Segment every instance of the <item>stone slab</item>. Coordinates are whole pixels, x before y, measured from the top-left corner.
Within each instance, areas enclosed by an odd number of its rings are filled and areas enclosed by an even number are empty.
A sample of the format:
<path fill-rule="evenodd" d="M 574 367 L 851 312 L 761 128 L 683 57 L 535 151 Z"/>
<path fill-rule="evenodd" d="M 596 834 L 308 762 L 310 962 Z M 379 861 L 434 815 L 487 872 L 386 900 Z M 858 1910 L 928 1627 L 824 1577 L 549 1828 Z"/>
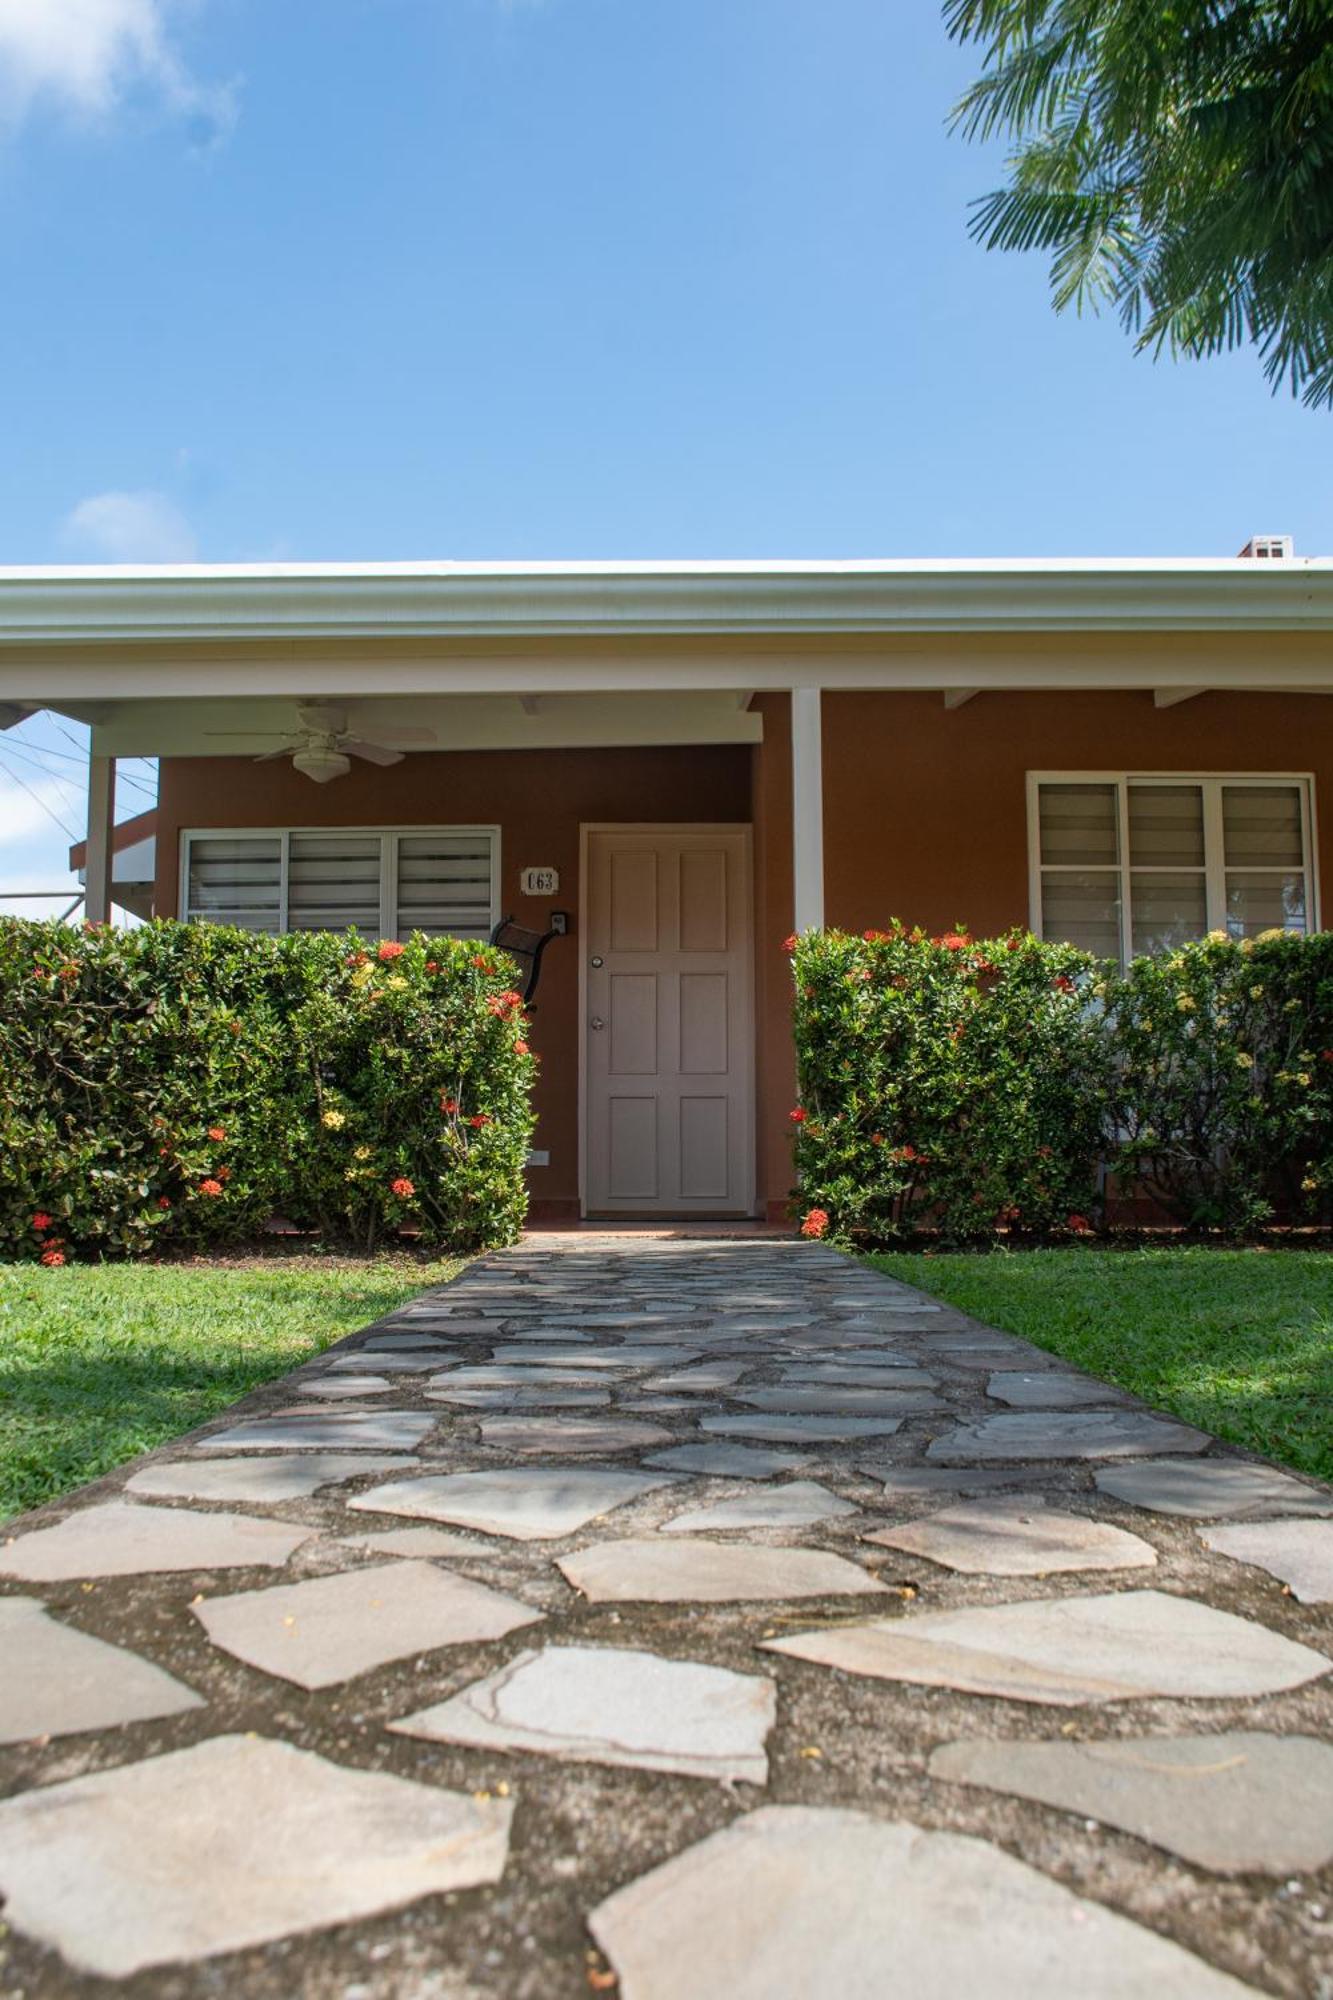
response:
<path fill-rule="evenodd" d="M 389 1555 L 426 1558 L 456 1556 L 485 1557 L 493 1552 L 488 1545 L 465 1536 L 426 1526 L 338 1537 L 339 1545 L 358 1549 L 377 1556 Z"/>
<path fill-rule="evenodd" d="M 206 1705 L 202 1697 L 159 1667 L 133 1653 L 56 1620 L 39 1600 L 26 1597 L 0 1597 L 0 1743 L 15 1743 L 162 1718 Z"/>
<path fill-rule="evenodd" d="M 1098 1489 L 1115 1497 L 1152 1511 L 1198 1519 L 1222 1516 L 1288 1516 L 1333 1514 L 1333 1490 L 1312 1486 L 1274 1467 L 1234 1460 L 1209 1458 L 1196 1460 L 1156 1459 L 1098 1470 L 1094 1476 Z"/>
<path fill-rule="evenodd" d="M 1279 1521 L 1223 1525 L 1198 1531 L 1205 1545 L 1216 1552 L 1261 1568 L 1284 1583 L 1299 1601 L 1307 1603 L 1333 1603 L 1333 1520 L 1293 1519 Z"/>
<path fill-rule="evenodd" d="M 591 1911 L 589 1929 L 616 1972 L 625 2000 L 691 2000 L 722 1994 L 729 2000 L 900 2000 L 1140 2000 L 1152 1993 L 1176 2000 L 1235 2000 L 1252 1991 L 1168 1940 L 1071 1891 L 987 1842 L 836 1808 L 760 1807 L 613 1894 Z"/>
<path fill-rule="evenodd" d="M 349 1501 L 349 1509 L 441 1521 L 519 1540 L 561 1539 L 608 1512 L 672 1483 L 670 1477 L 608 1467 L 523 1467 L 467 1472 L 397 1481 L 374 1489 Z"/>
<path fill-rule="evenodd" d="M 778 1415 L 757 1415 L 708 1417 L 701 1420 L 699 1429 L 711 1435 L 766 1442 L 802 1444 L 852 1442 L 867 1438 L 893 1435 L 901 1426 L 901 1417 L 844 1416 L 840 1417 L 806 1414 Z"/>
<path fill-rule="evenodd" d="M 991 1373 L 986 1386 L 986 1393 L 990 1398 L 1020 1409 L 1043 1410 L 1064 1410 L 1122 1404 L 1128 1400 L 1123 1394 L 1093 1377 L 1058 1369 L 1023 1372 L 1008 1370 Z"/>
<path fill-rule="evenodd" d="M 549 1359 L 550 1365 L 586 1369 L 611 1370 L 657 1369 L 669 1366 L 682 1365 L 700 1358 L 696 1350 L 684 1347 L 636 1346 L 574 1348 L 567 1351 L 557 1348 L 528 1347 L 517 1345 L 507 1345 L 496 1349 L 496 1359 L 512 1364 L 523 1362 L 541 1365 Z"/>
<path fill-rule="evenodd" d="M 643 1461 L 645 1466 L 676 1472 L 757 1479 L 766 1479 L 779 1473 L 804 1469 L 807 1460 L 797 1454 L 721 1442 L 680 1445 L 646 1456 Z"/>
<path fill-rule="evenodd" d="M 812 1388 L 897 1391 L 938 1388 L 938 1376 L 925 1369 L 910 1366 L 812 1364 L 784 1368 L 781 1379 L 783 1383 Z"/>
<path fill-rule="evenodd" d="M 458 1366 L 432 1376 L 426 1384 L 428 1391 L 454 1391 L 462 1389 L 545 1389 L 553 1387 L 606 1390 L 606 1377 L 585 1369 L 543 1368 L 536 1365 L 493 1364 Z"/>
<path fill-rule="evenodd" d="M 482 1441 L 490 1446 L 527 1455 L 573 1456 L 578 1455 L 607 1455 L 670 1444 L 673 1435 L 660 1425 L 618 1417 L 604 1418 L 517 1416 L 486 1419 L 481 1426 Z"/>
<path fill-rule="evenodd" d="M 1309 1737 L 1235 1731 L 1227 1734 L 1121 1738 L 1105 1742 L 1013 1742 L 972 1740 L 944 1745 L 930 1757 L 931 1777 L 1003 1791 L 1109 1824 L 1217 1873 L 1254 1872 L 1284 1875 L 1316 1870 L 1333 1861 L 1333 1746 Z"/>
<path fill-rule="evenodd" d="M 549 1388 L 470 1388 L 429 1390 L 425 1396 L 428 1402 L 465 1409 L 472 1408 L 485 1410 L 592 1409 L 609 1407 L 610 1395 L 607 1390 L 565 1388 L 554 1386 Z"/>
<path fill-rule="evenodd" d="M 342 1412 L 330 1411 L 327 1415 L 299 1416 L 290 1415 L 248 1420 L 200 1441 L 197 1450 L 337 1450 L 414 1451 L 439 1421 L 433 1413 L 402 1411 Z"/>
<path fill-rule="evenodd" d="M 660 1532 L 671 1534 L 689 1534 L 714 1531 L 791 1528 L 858 1512 L 855 1506 L 816 1482 L 799 1480 L 776 1486 L 760 1486 L 674 1517 Z"/>
<path fill-rule="evenodd" d="M 1109 1524 L 1046 1506 L 1041 1496 L 1023 1494 L 972 1500 L 937 1512 L 922 1519 L 868 1533 L 866 1541 L 922 1557 L 953 1570 L 969 1574 L 1005 1576 L 1037 1576 L 1049 1573 L 1153 1567 L 1157 1560 L 1156 1551 L 1143 1539 Z"/>
<path fill-rule="evenodd" d="M 1073 1596 L 911 1616 L 804 1633 L 766 1643 L 768 1649 L 869 1676 L 1036 1703 L 1069 1706 L 1155 1696 L 1206 1699 L 1250 1696 L 1298 1687 L 1328 1671 L 1331 1663 L 1320 1653 L 1286 1639 L 1257 1624 L 1191 1600 L 1144 1589 L 1111 1595 Z"/>
<path fill-rule="evenodd" d="M 380 1376 L 397 1373 L 419 1374 L 439 1365 L 445 1351 L 432 1344 L 430 1348 L 404 1353 L 367 1347 L 352 1352 L 335 1354 L 327 1359 L 329 1373 L 355 1373 L 364 1371 L 369 1363 Z"/>
<path fill-rule="evenodd" d="M 206 1600 L 191 1607 L 213 1643 L 248 1664 L 307 1689 L 329 1687 L 393 1661 L 443 1646 L 497 1639 L 543 1615 L 514 1598 L 425 1562 L 410 1559 L 282 1586 Z"/>
<path fill-rule="evenodd" d="M 340 1374 L 327 1373 L 321 1376 L 308 1376 L 293 1378 L 293 1385 L 306 1395 L 333 1401 L 345 1399 L 351 1401 L 363 1397 L 375 1397 L 388 1394 L 403 1385 L 393 1383 L 384 1376 L 352 1373 Z"/>
<path fill-rule="evenodd" d="M 341 1768 L 312 1753 L 266 1739 L 236 1735 L 60 1784 L 41 1786 L 0 1803 L 0 1883 L 8 1923 L 59 1953 L 76 1970 L 120 1980 L 153 1966 L 200 1959 L 392 1910 L 424 1896 L 497 1881 L 504 1870 L 512 1805 L 506 1800 L 484 1800 L 379 1773 Z"/>
<path fill-rule="evenodd" d="M 1016 1466 L 1011 1468 L 960 1468 L 953 1470 L 930 1467 L 893 1467 L 881 1461 L 859 1460 L 857 1469 L 883 1482 L 884 1496 L 889 1500 L 920 1501 L 939 1495 L 970 1494 L 1018 1486 L 1035 1477 L 1030 1469 Z"/>
<path fill-rule="evenodd" d="M 326 1485 L 341 1484 L 357 1477 L 413 1467 L 419 1461 L 405 1456 L 303 1453 L 284 1456 L 203 1459 L 151 1463 L 126 1481 L 126 1491 L 147 1498 L 174 1498 L 271 1504 L 307 1497 Z"/>
<path fill-rule="evenodd" d="M 874 1389 L 783 1385 L 736 1392 L 735 1400 L 762 1412 L 832 1416 L 900 1417 L 939 1411 L 948 1407 L 938 1397 L 921 1390 L 880 1388 Z"/>
<path fill-rule="evenodd" d="M 716 1603 L 879 1593 L 886 1588 L 855 1563 L 819 1550 L 689 1540 L 675 1544 L 653 1540 L 608 1541 L 559 1560 L 558 1565 L 569 1582 L 592 1602 Z"/>
<path fill-rule="evenodd" d="M 995 1460 L 1118 1458 L 1170 1451 L 1185 1452 L 1204 1451 L 1213 1440 L 1205 1433 L 1165 1418 L 1134 1410 L 1086 1412 L 1018 1412 L 990 1415 L 932 1441 L 925 1454 L 930 1461 L 945 1464 Z"/>
<path fill-rule="evenodd" d="M 645 1387 L 672 1393 L 703 1394 L 727 1390 L 739 1382 L 755 1363 L 744 1360 L 705 1362 L 691 1368 L 676 1370 L 650 1378 Z"/>
<path fill-rule="evenodd" d="M 760 1785 L 767 1782 L 766 1738 L 776 1719 L 776 1689 L 768 1678 L 628 1649 L 568 1646 L 523 1653 L 503 1668 L 446 1701 L 388 1725 L 396 1733 L 504 1751 L 526 1751 L 558 1758 Z"/>
<path fill-rule="evenodd" d="M 181 1507 L 168 1508 L 112 1501 L 75 1511 L 55 1526 L 30 1531 L 0 1546 L 0 1575 L 27 1581 L 58 1581 L 78 1578 L 282 1565 L 314 1529 L 227 1513 L 200 1513 Z"/>

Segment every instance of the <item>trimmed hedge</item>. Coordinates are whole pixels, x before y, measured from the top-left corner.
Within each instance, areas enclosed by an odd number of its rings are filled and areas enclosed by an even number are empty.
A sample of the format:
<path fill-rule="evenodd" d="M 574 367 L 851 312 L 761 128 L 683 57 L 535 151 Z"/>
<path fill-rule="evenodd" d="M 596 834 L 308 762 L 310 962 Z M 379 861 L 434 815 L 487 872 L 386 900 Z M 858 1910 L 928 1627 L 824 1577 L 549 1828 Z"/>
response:
<path fill-rule="evenodd" d="M 132 1256 L 177 1246 L 214 1246 L 254 1237 L 273 1216 L 364 1249 L 405 1228 L 427 1244 L 462 1250 L 512 1241 L 523 1223 L 533 1068 L 511 961 L 489 946 L 415 936 L 405 945 L 320 934 L 267 937 L 219 926 L 158 922 L 127 932 L 0 919 L 0 1254 L 58 1263 L 73 1255 Z"/>
<path fill-rule="evenodd" d="M 1106 1222 L 1107 1200 L 1149 1197 L 1160 1216 L 1187 1227 L 1245 1233 L 1278 1216 L 1327 1223 L 1333 1198 L 1333 934 L 1302 937 L 1278 931 L 1238 942 L 1220 934 L 1161 956 L 1136 960 L 1124 976 L 1082 952 L 1016 931 L 985 942 L 960 931 L 933 938 L 895 923 L 890 931 L 810 933 L 792 940 L 800 1103 L 790 1113 L 796 1132 L 797 1201 L 804 1231 L 872 1244 L 902 1241 L 926 1231 L 948 1242 L 1087 1234 Z"/>

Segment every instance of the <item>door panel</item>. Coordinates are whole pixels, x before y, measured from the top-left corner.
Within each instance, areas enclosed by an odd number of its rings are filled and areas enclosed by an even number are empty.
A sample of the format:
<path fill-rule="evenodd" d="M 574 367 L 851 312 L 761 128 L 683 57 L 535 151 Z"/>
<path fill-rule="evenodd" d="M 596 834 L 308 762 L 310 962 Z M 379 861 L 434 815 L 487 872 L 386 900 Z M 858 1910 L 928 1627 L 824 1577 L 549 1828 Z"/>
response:
<path fill-rule="evenodd" d="M 586 1206 L 590 1212 L 749 1214 L 753 1204 L 753 1121 L 749 835 L 747 828 L 629 827 L 588 831 L 585 930 L 587 1031 L 585 1073 Z"/>

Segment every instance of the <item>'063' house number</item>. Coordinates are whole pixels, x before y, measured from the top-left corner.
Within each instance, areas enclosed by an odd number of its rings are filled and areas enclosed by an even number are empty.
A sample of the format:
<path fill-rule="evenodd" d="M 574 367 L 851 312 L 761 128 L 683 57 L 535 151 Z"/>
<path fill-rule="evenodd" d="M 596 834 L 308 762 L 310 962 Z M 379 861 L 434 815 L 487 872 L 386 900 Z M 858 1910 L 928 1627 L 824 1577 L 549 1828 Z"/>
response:
<path fill-rule="evenodd" d="M 544 896 L 557 892 L 559 887 L 559 875 L 557 869 L 550 867 L 527 867 L 522 870 L 520 876 L 520 885 L 521 893 L 526 896 Z"/>

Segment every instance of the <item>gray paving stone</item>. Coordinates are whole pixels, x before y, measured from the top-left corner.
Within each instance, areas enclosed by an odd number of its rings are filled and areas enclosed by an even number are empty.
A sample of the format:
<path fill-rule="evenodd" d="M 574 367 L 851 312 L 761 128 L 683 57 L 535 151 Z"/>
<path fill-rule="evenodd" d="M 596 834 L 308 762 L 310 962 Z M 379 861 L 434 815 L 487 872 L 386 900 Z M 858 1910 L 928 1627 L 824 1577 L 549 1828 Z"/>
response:
<path fill-rule="evenodd" d="M 27 1581 L 55 1581 L 91 1577 L 282 1565 L 314 1529 L 240 1515 L 110 1501 L 74 1512 L 55 1526 L 33 1530 L 0 1545 L 0 1575 Z"/>
<path fill-rule="evenodd" d="M 342 1399 L 353 1400 L 362 1397 L 375 1397 L 391 1393 L 397 1385 L 380 1375 L 346 1373 L 296 1378 L 296 1384 L 304 1394 L 332 1400 Z"/>
<path fill-rule="evenodd" d="M 776 1415 L 758 1414 L 754 1415 L 705 1417 L 699 1422 L 702 1431 L 716 1436 L 781 1443 L 810 1444 L 821 1442 L 851 1442 L 871 1437 L 890 1436 L 900 1428 L 901 1417 L 841 1416 L 837 1417 L 808 1414 Z"/>
<path fill-rule="evenodd" d="M 1019 1486 L 1039 1475 L 1024 1467 L 974 1468 L 895 1467 L 880 1460 L 858 1460 L 858 1469 L 883 1483 L 885 1497 L 890 1500 L 919 1501 L 939 1496 L 976 1493 Z"/>
<path fill-rule="evenodd" d="M 524 1362 L 542 1365 L 549 1354 L 552 1366 L 604 1370 L 633 1370 L 682 1365 L 700 1358 L 696 1350 L 683 1347 L 599 1346 L 568 1350 L 505 1346 L 496 1350 L 496 1359 L 511 1364 Z"/>
<path fill-rule="evenodd" d="M 1027 1372 L 1007 1370 L 993 1373 L 987 1383 L 986 1392 L 989 1397 L 1020 1409 L 1045 1410 L 1062 1410 L 1115 1405 L 1127 1401 L 1123 1394 L 1094 1378 L 1071 1371 L 1051 1369 Z"/>
<path fill-rule="evenodd" d="M 604 1455 L 670 1444 L 672 1434 L 658 1425 L 614 1416 L 602 1418 L 518 1416 L 487 1419 L 481 1426 L 482 1440 L 488 1445 L 519 1453 L 557 1456 Z"/>
<path fill-rule="evenodd" d="M 248 1420 L 200 1441 L 197 1450 L 336 1450 L 413 1451 L 438 1423 L 434 1413 L 377 1410 L 368 1413 L 337 1411 L 311 1416 L 290 1415 Z"/>
<path fill-rule="evenodd" d="M 932 1441 L 926 1453 L 928 1460 L 945 1464 L 989 1460 L 1115 1458 L 1164 1451 L 1203 1451 L 1213 1440 L 1205 1433 L 1164 1418 L 1135 1410 L 1080 1412 L 1019 1412 L 990 1415 Z"/>
<path fill-rule="evenodd" d="M 559 1758 L 761 1785 L 768 1780 L 765 1740 L 776 1719 L 776 1689 L 768 1678 L 626 1649 L 568 1646 L 525 1652 L 498 1671 L 446 1701 L 387 1725 L 395 1733 L 506 1751 L 526 1751 Z"/>
<path fill-rule="evenodd" d="M 709 1602 L 757 1601 L 882 1592 L 884 1586 L 853 1562 L 819 1550 L 686 1540 L 676 1543 L 645 1540 L 608 1541 L 559 1560 L 558 1565 L 570 1583 L 592 1602 Z"/>
<path fill-rule="evenodd" d="M 445 1350 L 434 1349 L 400 1353 L 366 1347 L 352 1352 L 336 1353 L 327 1358 L 329 1373 L 360 1373 L 370 1365 L 378 1375 L 404 1374 L 421 1374 L 439 1365 Z"/>
<path fill-rule="evenodd" d="M 1333 1603 L 1333 1520 L 1293 1519 L 1281 1521 L 1223 1525 L 1198 1531 L 1203 1542 L 1213 1551 L 1261 1568 L 1284 1583 L 1298 1600 L 1308 1603 Z"/>
<path fill-rule="evenodd" d="M 461 1389 L 533 1388 L 544 1389 L 555 1387 L 606 1391 L 606 1376 L 593 1371 L 529 1365 L 486 1364 L 473 1366 L 458 1366 L 432 1376 L 426 1385 L 429 1391 L 453 1391 Z"/>
<path fill-rule="evenodd" d="M 1115 1826 L 1210 1870 L 1285 1875 L 1320 1869 L 1333 1859 L 1333 1746 L 1309 1737 L 1235 1731 L 1227 1734 L 1121 1738 L 1105 1742 L 957 1742 L 940 1747 L 929 1760 L 932 1777 L 1011 1793 Z"/>
<path fill-rule="evenodd" d="M 358 1549 L 377 1556 L 389 1555 L 426 1558 L 456 1556 L 485 1557 L 493 1553 L 489 1545 L 471 1538 L 431 1527 L 424 1526 L 337 1537 L 339 1545 Z"/>
<path fill-rule="evenodd" d="M 8 1596 L 0 1601 L 0 1743 L 14 1743 L 162 1718 L 205 1705 L 202 1697 L 150 1661 L 54 1619 L 38 1599 Z"/>
<path fill-rule="evenodd" d="M 672 1483 L 669 1477 L 616 1468 L 524 1466 L 401 1480 L 374 1489 L 349 1501 L 349 1509 L 441 1521 L 519 1540 L 560 1539 L 577 1531 L 591 1520 Z"/>
<path fill-rule="evenodd" d="M 783 1369 L 782 1383 L 829 1389 L 858 1389 L 894 1391 L 938 1388 L 938 1377 L 926 1369 L 909 1366 L 854 1365 L 810 1363 Z"/>
<path fill-rule="evenodd" d="M 1299 1686 L 1327 1672 L 1331 1663 L 1321 1654 L 1259 1626 L 1191 1599 L 1145 1590 L 1108 1595 L 1072 1596 L 875 1621 L 766 1642 L 768 1649 L 869 1676 L 1051 1705 L 1073 1705 L 1154 1696 L 1207 1699 L 1251 1696 Z"/>
<path fill-rule="evenodd" d="M 648 1455 L 642 1460 L 645 1466 L 680 1472 L 689 1472 L 729 1477 L 764 1479 L 779 1473 L 803 1469 L 807 1461 L 801 1455 L 720 1442 L 681 1445 Z"/>
<path fill-rule="evenodd" d="M 813 1522 L 856 1513 L 857 1507 L 816 1482 L 796 1480 L 779 1486 L 762 1485 L 672 1518 L 660 1532 L 671 1534 L 688 1534 L 711 1531 L 800 1527 Z"/>
<path fill-rule="evenodd" d="M 302 1453 L 285 1456 L 204 1459 L 152 1463 L 126 1481 L 126 1491 L 146 1498 L 171 1498 L 276 1504 L 308 1496 L 327 1485 L 339 1484 L 361 1476 L 414 1467 L 420 1462 L 407 1456 Z"/>
<path fill-rule="evenodd" d="M 607 1390 L 564 1388 L 556 1386 L 544 1389 L 538 1387 L 498 1389 L 470 1388 L 427 1391 L 426 1401 L 464 1409 L 473 1408 L 485 1410 L 592 1409 L 610 1406 L 610 1396 Z"/>
<path fill-rule="evenodd" d="M 206 1600 L 191 1607 L 215 1645 L 265 1672 L 309 1689 L 328 1687 L 398 1659 L 448 1645 L 497 1639 L 543 1615 L 518 1600 L 426 1562 L 409 1559 L 371 1568 L 358 1568 L 297 1583 Z"/>
<path fill-rule="evenodd" d="M 705 1362 L 685 1370 L 676 1370 L 651 1378 L 644 1386 L 650 1389 L 678 1393 L 699 1394 L 714 1393 L 732 1388 L 753 1366 L 755 1362 L 743 1360 Z"/>
<path fill-rule="evenodd" d="M 1059 1572 L 1152 1567 L 1157 1561 L 1156 1551 L 1143 1539 L 1106 1523 L 1048 1507 L 1038 1495 L 1024 1494 L 970 1500 L 909 1523 L 870 1532 L 864 1540 L 917 1555 L 958 1572 L 1007 1576 L 1033 1576 Z"/>
<path fill-rule="evenodd" d="M 404 1330 L 375 1334 L 361 1344 L 358 1354 L 374 1354 L 377 1359 L 382 1351 L 387 1354 L 405 1353 L 417 1351 L 427 1355 L 444 1351 L 441 1342 L 431 1333 Z"/>
<path fill-rule="evenodd" d="M 852 1415 L 891 1417 L 931 1413 L 948 1407 L 937 1397 L 925 1391 L 909 1389 L 869 1389 L 783 1385 L 736 1392 L 735 1400 L 761 1411 L 781 1414 Z"/>
<path fill-rule="evenodd" d="M 624 2000 L 695 2000 L 709 1994 L 732 2000 L 891 2000 L 1071 2000 L 1141 2000 L 1153 1993 L 1175 2000 L 1236 2000 L 1252 1990 L 1216 1971 L 1178 1946 L 1068 1889 L 985 1841 L 833 1808 L 782 1806 L 755 1810 L 618 1891 L 591 1911 L 589 1929 L 619 1977 Z"/>
<path fill-rule="evenodd" d="M 387 1775 L 341 1768 L 316 1755 L 262 1738 L 234 1735 L 64 1783 L 38 1787 L 0 1803 L 0 1886 L 10 1924 L 56 1951 L 75 1969 L 121 1980 L 152 1966 L 200 1959 L 398 1908 L 423 1896 L 498 1881 L 504 1869 L 512 1807 Z"/>
<path fill-rule="evenodd" d="M 1226 1459 L 1154 1459 L 1098 1470 L 1094 1476 L 1098 1489 L 1132 1504 L 1152 1511 L 1198 1519 L 1222 1516 L 1288 1516 L 1333 1514 L 1333 1491 L 1309 1485 L 1274 1467 Z"/>

